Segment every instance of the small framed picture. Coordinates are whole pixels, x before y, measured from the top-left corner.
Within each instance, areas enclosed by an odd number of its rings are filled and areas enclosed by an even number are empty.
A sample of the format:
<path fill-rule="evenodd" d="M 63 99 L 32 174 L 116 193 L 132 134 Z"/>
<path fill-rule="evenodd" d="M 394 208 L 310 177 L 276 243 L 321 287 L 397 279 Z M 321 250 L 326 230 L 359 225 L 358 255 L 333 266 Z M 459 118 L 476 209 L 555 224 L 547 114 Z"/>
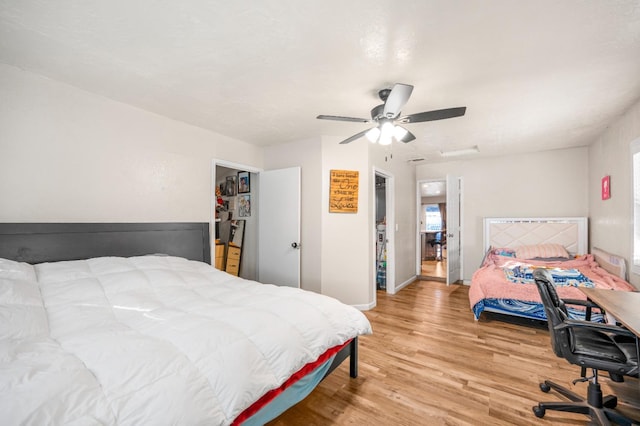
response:
<path fill-rule="evenodd" d="M 239 195 L 238 198 L 239 205 L 238 214 L 239 217 L 250 217 L 251 215 L 251 208 L 250 195 Z"/>
<path fill-rule="evenodd" d="M 226 179 L 225 185 L 225 189 L 223 193 L 226 196 L 232 196 L 236 195 L 236 176 L 227 176 Z"/>
<path fill-rule="evenodd" d="M 249 172 L 244 171 L 242 172 L 238 172 L 238 193 L 240 194 L 245 193 L 249 193 L 250 191 L 250 177 Z"/>

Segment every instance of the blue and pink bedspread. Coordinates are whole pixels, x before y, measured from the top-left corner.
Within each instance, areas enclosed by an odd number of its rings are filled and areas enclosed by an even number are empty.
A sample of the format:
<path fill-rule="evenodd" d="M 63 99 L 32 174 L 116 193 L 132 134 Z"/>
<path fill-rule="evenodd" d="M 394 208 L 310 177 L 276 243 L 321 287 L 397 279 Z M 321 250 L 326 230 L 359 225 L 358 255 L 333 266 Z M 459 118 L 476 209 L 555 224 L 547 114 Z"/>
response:
<path fill-rule="evenodd" d="M 573 299 L 586 300 L 586 296 L 580 291 L 579 287 L 588 287 L 603 288 L 621 291 L 631 291 L 635 288 L 622 279 L 603 270 L 590 254 L 567 260 L 548 260 L 518 259 L 496 249 L 489 252 L 480 268 L 474 273 L 469 293 L 470 305 L 477 320 L 485 309 L 497 312 L 535 319 L 547 320 L 533 277 L 533 271 L 537 268 L 548 268 L 556 284 L 559 296 L 564 299 Z M 578 307 L 568 306 L 570 316 L 577 318 L 583 316 L 583 311 Z"/>

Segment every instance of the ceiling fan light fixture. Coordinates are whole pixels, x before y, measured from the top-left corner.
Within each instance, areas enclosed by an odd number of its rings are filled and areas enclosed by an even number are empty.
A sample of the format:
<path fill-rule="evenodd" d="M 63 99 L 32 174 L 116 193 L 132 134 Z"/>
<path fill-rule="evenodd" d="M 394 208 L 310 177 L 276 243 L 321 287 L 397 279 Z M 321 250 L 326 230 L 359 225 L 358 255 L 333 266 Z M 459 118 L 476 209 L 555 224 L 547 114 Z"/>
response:
<path fill-rule="evenodd" d="M 392 138 L 394 134 L 394 126 L 391 121 L 384 121 L 380 127 L 380 133 L 378 141 L 379 145 L 390 145 L 392 142 Z"/>
<path fill-rule="evenodd" d="M 377 142 L 381 132 L 379 128 L 378 127 L 374 127 L 365 133 L 366 138 L 372 143 L 376 143 Z"/>
<path fill-rule="evenodd" d="M 365 136 L 369 141 L 383 145 L 390 145 L 394 139 L 399 142 L 408 143 L 417 139 L 414 134 L 401 126 L 395 126 L 394 123 L 415 123 L 447 119 L 465 115 L 466 107 L 449 108 L 412 114 L 400 117 L 401 111 L 409 99 L 413 90 L 413 85 L 395 83 L 392 89 L 381 89 L 378 94 L 383 103 L 374 107 L 371 111 L 371 119 L 344 116 L 326 115 L 318 115 L 316 119 L 364 123 L 378 123 L 375 128 L 364 130 L 338 143 L 346 144 Z"/>
<path fill-rule="evenodd" d="M 391 135 L 389 135 L 381 134 L 379 139 L 378 142 L 381 145 L 389 145 L 392 143 L 392 139 Z"/>
<path fill-rule="evenodd" d="M 384 121 L 380 126 L 372 128 L 365 133 L 366 138 L 372 143 L 378 143 L 381 145 L 390 145 L 394 139 L 398 141 L 405 141 L 409 134 L 408 130 L 400 126 L 393 125 L 392 121 Z"/>
<path fill-rule="evenodd" d="M 407 135 L 408 131 L 404 128 L 400 126 L 395 126 L 393 131 L 393 135 L 396 140 L 398 141 L 402 141 Z"/>

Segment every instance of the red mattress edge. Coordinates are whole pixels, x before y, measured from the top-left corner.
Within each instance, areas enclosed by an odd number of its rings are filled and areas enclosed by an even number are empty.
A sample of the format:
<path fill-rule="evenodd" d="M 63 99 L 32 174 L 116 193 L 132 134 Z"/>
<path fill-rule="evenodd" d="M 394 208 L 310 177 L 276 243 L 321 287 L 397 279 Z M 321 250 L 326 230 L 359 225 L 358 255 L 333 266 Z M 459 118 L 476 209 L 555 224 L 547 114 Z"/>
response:
<path fill-rule="evenodd" d="M 354 339 L 350 339 L 342 344 L 330 348 L 315 360 L 305 365 L 286 380 L 280 387 L 270 390 L 237 416 L 232 423 L 232 425 L 239 425 L 256 413 L 288 388 L 314 370 L 349 344 Z"/>

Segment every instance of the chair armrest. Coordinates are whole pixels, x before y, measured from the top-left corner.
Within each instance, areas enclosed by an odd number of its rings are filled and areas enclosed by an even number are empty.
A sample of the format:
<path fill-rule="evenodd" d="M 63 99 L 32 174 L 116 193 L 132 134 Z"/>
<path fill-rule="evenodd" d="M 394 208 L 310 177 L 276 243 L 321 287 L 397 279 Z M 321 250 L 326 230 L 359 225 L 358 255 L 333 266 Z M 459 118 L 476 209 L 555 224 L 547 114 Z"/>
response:
<path fill-rule="evenodd" d="M 605 310 L 600 307 L 600 306 L 588 300 L 572 299 L 562 299 L 565 304 L 576 305 L 594 308 L 597 308 L 603 311 Z"/>
<path fill-rule="evenodd" d="M 587 300 L 575 299 L 563 299 L 563 302 L 567 305 L 575 305 L 582 306 L 586 307 L 585 314 L 585 321 L 591 321 L 592 308 L 596 308 L 602 313 L 606 312 L 601 307 L 591 301 Z"/>
<path fill-rule="evenodd" d="M 622 336 L 638 338 L 635 334 L 628 330 L 624 328 L 615 325 L 609 324 L 597 323 L 585 321 L 568 319 L 554 328 L 558 330 L 566 328 L 572 328 L 585 327 L 600 331 L 606 332 Z"/>

